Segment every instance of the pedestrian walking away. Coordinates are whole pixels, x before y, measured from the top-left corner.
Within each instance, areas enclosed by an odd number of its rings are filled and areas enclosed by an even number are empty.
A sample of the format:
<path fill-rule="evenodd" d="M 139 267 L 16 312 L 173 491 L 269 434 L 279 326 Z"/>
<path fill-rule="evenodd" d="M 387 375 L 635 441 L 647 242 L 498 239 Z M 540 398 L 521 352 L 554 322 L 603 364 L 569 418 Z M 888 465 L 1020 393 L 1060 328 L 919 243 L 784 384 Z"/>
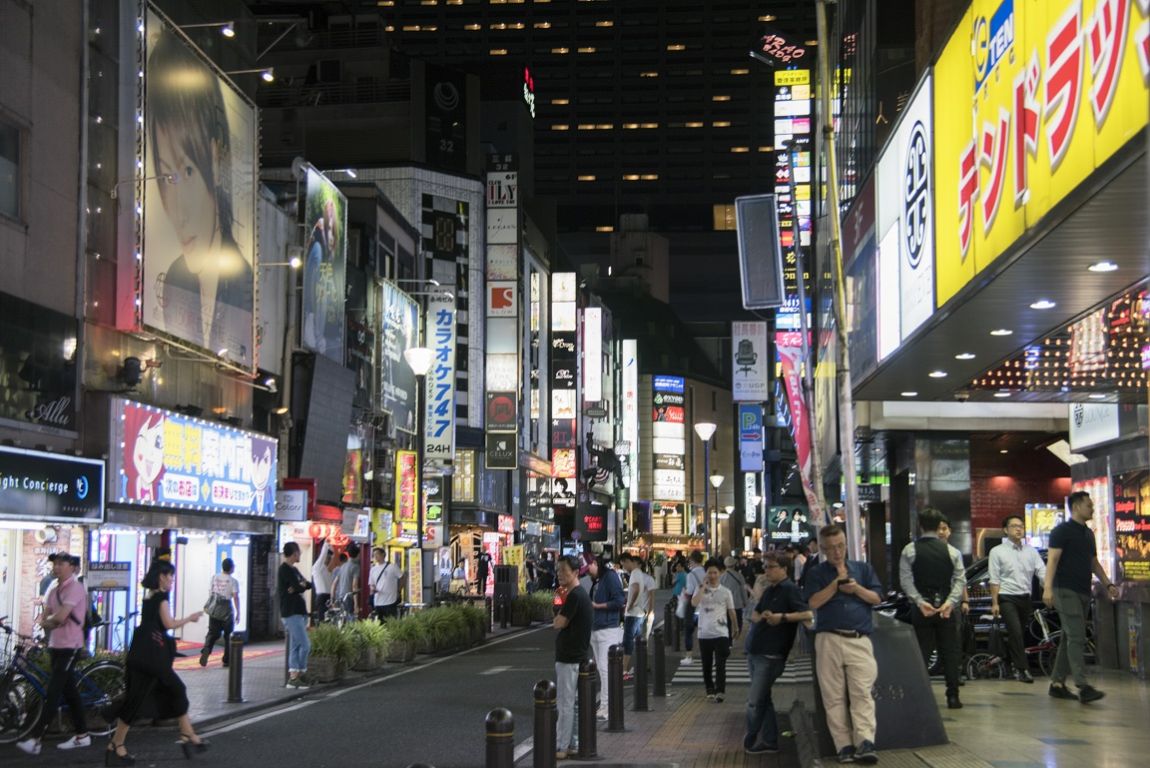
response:
<path fill-rule="evenodd" d="M 1037 550 L 1024 542 L 1025 524 L 1022 516 L 1010 515 L 1001 521 L 1005 538 L 1000 544 L 992 548 L 989 554 L 988 579 L 991 598 L 991 613 L 994 618 L 1002 617 L 1006 626 L 1008 652 L 1017 680 L 1024 683 L 1033 683 L 1025 650 L 1024 628 L 1033 612 L 1031 597 L 1035 575 L 1044 584 L 1046 576 L 1046 566 Z"/>
<path fill-rule="evenodd" d="M 225 558 L 221 564 L 221 570 L 212 577 L 208 602 L 204 607 L 209 619 L 209 627 L 199 659 L 200 666 L 206 666 L 215 644 L 222 636 L 223 640 L 222 666 L 228 667 L 230 663 L 230 640 L 234 629 L 236 617 L 240 616 L 240 586 L 238 581 L 233 575 L 235 567 L 232 558 Z"/>
<path fill-rule="evenodd" d="M 387 561 L 386 550 L 377 546 L 372 551 L 374 561 L 369 574 L 369 587 L 372 603 L 372 615 L 379 621 L 398 616 L 400 589 L 405 577 L 401 567 Z"/>
<path fill-rule="evenodd" d="M 608 653 L 611 646 L 623 644 L 622 614 L 627 602 L 619 575 L 609 566 L 606 558 L 600 556 L 589 564 L 588 572 L 591 578 L 590 598 L 593 610 L 592 654 L 598 669 L 600 681 L 600 702 L 597 714 L 598 719 L 606 720 L 608 715 Z"/>
<path fill-rule="evenodd" d="M 737 620 L 733 598 L 729 590 L 720 583 L 725 564 L 716 557 L 706 562 L 704 582 L 695 592 L 691 604 L 698 612 L 698 637 L 703 665 L 703 674 L 707 699 L 721 703 L 725 696 L 726 664 L 732 641 L 738 637 Z"/>
<path fill-rule="evenodd" d="M 579 665 L 590 657 L 593 616 L 593 610 L 589 596 L 580 584 L 578 573 L 580 566 L 576 557 L 568 555 L 559 558 L 556 564 L 556 576 L 559 586 L 568 590 L 563 605 L 553 621 L 553 626 L 558 632 L 555 643 L 557 727 L 556 734 L 557 759 L 565 759 L 577 751 L 577 688 Z"/>
<path fill-rule="evenodd" d="M 744 646 L 749 674 L 751 681 L 747 704 L 746 727 L 743 745 L 747 755 L 778 753 L 779 737 L 777 716 L 772 697 L 772 687 L 784 670 L 799 624 L 809 622 L 813 616 L 797 585 L 789 578 L 790 560 L 786 554 L 771 552 L 764 557 L 765 572 L 758 578 L 761 593 L 749 617 L 750 623 Z"/>
<path fill-rule="evenodd" d="M 67 750 L 89 746 L 91 742 L 87 729 L 81 697 L 76 686 L 75 664 L 84 645 L 84 622 L 89 606 L 87 592 L 76 576 L 81 562 L 80 558 L 67 552 L 58 552 L 49 556 L 56 584 L 47 594 L 39 623 L 49 634 L 48 643 L 51 671 L 38 719 L 26 738 L 17 742 L 16 746 L 25 753 L 35 755 L 40 753 L 43 735 L 49 724 L 56 716 L 58 703 L 62 695 L 67 705 L 74 733 L 73 738 L 58 745 L 59 749 Z"/>
<path fill-rule="evenodd" d="M 738 560 L 732 556 L 728 556 L 724 561 L 725 569 L 721 578 L 721 584 L 731 592 L 738 621 L 738 632 L 742 633 L 744 622 L 744 615 L 750 593 L 750 587 L 738 567 Z"/>
<path fill-rule="evenodd" d="M 654 596 L 656 587 L 654 579 L 644 571 L 642 559 L 624 553 L 619 559 L 621 565 L 628 574 L 628 579 L 623 638 L 624 655 L 623 662 L 625 680 L 633 679 L 634 673 L 631 664 L 636 638 L 646 635 L 649 619 L 654 610 Z"/>
<path fill-rule="evenodd" d="M 840 762 L 876 763 L 878 759 L 874 743 L 876 724 L 872 690 L 877 677 L 877 665 L 870 636 L 873 630 L 872 608 L 881 602 L 881 585 L 872 566 L 865 562 L 848 560 L 845 531 L 839 526 L 832 523 L 819 531 L 819 541 L 822 558 L 816 565 L 806 567 L 804 594 L 814 614 L 815 630 L 816 670 L 827 723 Z"/>
<path fill-rule="evenodd" d="M 185 686 L 172 667 L 176 641 L 167 632 L 199 620 L 203 612 L 197 612 L 183 618 L 174 618 L 171 613 L 170 594 L 175 578 L 175 568 L 170 561 L 156 559 L 140 584 L 148 593 L 141 606 L 141 621 L 134 634 L 126 657 L 127 685 L 125 699 L 117 715 L 115 730 L 105 753 L 106 766 L 135 765 L 136 759 L 127 750 L 125 744 L 129 729 L 149 702 L 153 705 L 157 719 L 178 719 L 179 742 L 186 758 L 190 758 L 207 750 L 209 745 L 197 735 L 188 715 L 189 703 Z"/>
<path fill-rule="evenodd" d="M 944 670 L 947 708 L 962 709 L 958 691 L 961 660 L 961 651 L 958 627 L 961 600 L 965 584 L 961 553 L 938 537 L 940 525 L 950 523 L 940 511 L 927 507 L 919 515 L 920 538 L 906 545 L 901 553 L 899 569 L 901 587 L 913 606 L 911 616 L 924 665 L 929 668 L 932 651 L 937 651 Z"/>
<path fill-rule="evenodd" d="M 300 558 L 300 546 L 292 540 L 283 545 L 283 558 L 278 570 L 276 592 L 280 607 L 281 619 L 288 638 L 288 662 L 289 678 L 285 687 L 300 689 L 309 688 L 305 678 L 310 647 L 306 626 L 307 610 L 303 595 L 314 586 L 295 568 Z"/>
<path fill-rule="evenodd" d="M 1085 491 L 1077 491 L 1068 498 L 1072 517 L 1055 527 L 1050 535 L 1046 575 L 1042 600 L 1048 605 L 1053 605 L 1059 614 L 1063 635 L 1056 654 L 1049 693 L 1054 698 L 1079 700 L 1083 704 L 1101 699 L 1105 694 L 1089 684 L 1085 671 L 1086 623 L 1090 608 L 1092 575 L 1097 575 L 1103 585 L 1108 599 L 1113 600 L 1118 596 L 1117 586 L 1110 581 L 1097 557 L 1094 533 L 1086 524 L 1094 515 L 1094 503 Z M 1068 675 L 1073 676 L 1078 691 L 1076 696 L 1065 686 Z"/>

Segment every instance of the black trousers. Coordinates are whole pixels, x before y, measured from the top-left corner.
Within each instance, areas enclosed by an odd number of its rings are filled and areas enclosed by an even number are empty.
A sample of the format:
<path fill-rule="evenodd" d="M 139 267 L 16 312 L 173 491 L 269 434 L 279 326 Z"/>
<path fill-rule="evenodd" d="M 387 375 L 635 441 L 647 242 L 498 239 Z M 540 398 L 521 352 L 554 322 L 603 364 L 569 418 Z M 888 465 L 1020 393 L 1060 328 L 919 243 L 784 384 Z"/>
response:
<path fill-rule="evenodd" d="M 373 606 L 372 615 L 375 619 L 381 622 L 389 618 L 397 618 L 399 603 L 397 602 L 388 605 L 378 606 Z"/>
<path fill-rule="evenodd" d="M 203 648 L 201 652 L 205 657 L 210 655 L 218 639 L 223 636 L 223 653 L 222 664 L 227 667 L 230 662 L 230 639 L 234 629 L 234 619 L 230 618 L 226 621 L 210 618 L 208 631 Z"/>
<path fill-rule="evenodd" d="M 937 650 L 942 664 L 946 682 L 946 695 L 957 695 L 961 662 L 961 651 L 960 638 L 957 620 L 958 608 L 953 611 L 949 619 L 944 619 L 937 615 L 925 618 L 916 605 L 912 612 L 912 623 L 925 665 L 929 668 L 931 651 Z"/>
<path fill-rule="evenodd" d="M 1025 648 L 1025 627 L 1033 611 L 1030 595 L 1006 595 L 1000 594 L 998 601 L 1001 614 L 1006 626 L 1007 634 L 1007 651 L 1014 669 L 1019 672 L 1029 670 L 1029 663 L 1026 657 Z"/>
<path fill-rule="evenodd" d="M 62 696 L 69 709 L 75 734 L 80 735 L 87 733 L 86 721 L 81 698 L 76 685 L 75 664 L 79 654 L 78 649 L 57 649 L 53 648 L 49 650 L 51 662 L 50 677 L 39 719 L 30 733 L 32 737 L 41 738 L 50 722 L 55 718 L 60 700 Z"/>
<path fill-rule="evenodd" d="M 725 694 L 726 670 L 726 661 L 730 653 L 730 640 L 726 638 L 698 638 L 702 660 L 705 687 L 707 694 Z"/>

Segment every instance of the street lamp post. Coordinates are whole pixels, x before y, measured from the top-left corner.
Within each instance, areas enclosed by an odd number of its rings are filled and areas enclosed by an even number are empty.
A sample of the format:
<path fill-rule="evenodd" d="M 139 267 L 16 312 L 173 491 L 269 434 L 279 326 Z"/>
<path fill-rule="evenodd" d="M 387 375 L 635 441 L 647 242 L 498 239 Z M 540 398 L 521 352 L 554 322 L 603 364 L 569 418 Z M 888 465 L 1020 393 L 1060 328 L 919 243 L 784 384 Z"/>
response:
<path fill-rule="evenodd" d="M 709 444 L 718 426 L 712 422 L 696 422 L 694 426 L 694 430 L 699 438 L 704 444 L 704 475 L 710 475 L 709 462 Z M 707 484 L 704 484 L 704 532 L 704 545 L 709 552 L 709 532 L 710 526 Z"/>
<path fill-rule="evenodd" d="M 416 463 L 417 471 L 416 494 L 417 528 L 416 546 L 420 552 L 421 584 L 423 585 L 420 596 L 420 602 L 427 603 L 422 592 L 426 590 L 427 580 L 421 577 L 426 570 L 423 566 L 424 501 L 423 497 L 424 475 L 424 439 L 426 412 L 426 376 L 434 361 L 434 351 L 426 347 L 410 347 L 403 352 L 404 358 L 416 377 L 417 403 Z"/>
<path fill-rule="evenodd" d="M 725 479 L 723 475 L 717 473 L 709 475 L 708 480 L 715 492 L 716 506 L 716 519 L 715 524 L 712 528 L 712 536 L 708 546 L 708 550 L 712 555 L 716 554 L 711 550 L 711 544 L 717 547 L 719 542 L 717 519 L 718 519 L 719 497 L 719 489 Z"/>

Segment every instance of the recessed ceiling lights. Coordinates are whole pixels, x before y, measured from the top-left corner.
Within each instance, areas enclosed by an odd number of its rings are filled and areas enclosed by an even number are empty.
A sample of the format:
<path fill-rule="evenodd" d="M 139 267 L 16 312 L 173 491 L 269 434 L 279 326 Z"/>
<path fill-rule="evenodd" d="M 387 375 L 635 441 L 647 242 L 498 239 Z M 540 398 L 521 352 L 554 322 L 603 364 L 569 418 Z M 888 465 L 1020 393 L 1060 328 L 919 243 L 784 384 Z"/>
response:
<path fill-rule="evenodd" d="M 1112 272 L 1118 270 L 1118 265 L 1112 261 L 1105 260 L 1094 263 L 1088 267 L 1089 271 L 1096 272 Z"/>
<path fill-rule="evenodd" d="M 1091 399 L 1099 400 L 1104 399 L 1107 395 L 1103 393 L 1091 393 L 1087 396 Z"/>
<path fill-rule="evenodd" d="M 916 391 L 905 391 L 901 392 L 901 396 L 906 397 L 916 397 L 919 393 Z"/>
<path fill-rule="evenodd" d="M 1003 398 L 1010 397 L 1012 393 L 1009 391 L 999 391 L 994 394 L 994 397 L 999 398 Z"/>
<path fill-rule="evenodd" d="M 1008 336 L 1013 334 L 1013 331 L 1010 329 L 1002 328 L 991 330 L 990 335 L 995 336 Z"/>
<path fill-rule="evenodd" d="M 946 371 L 938 370 L 934 370 L 936 371 L 931 371 L 928 375 L 932 378 L 943 378 L 948 375 Z"/>
<path fill-rule="evenodd" d="M 970 360 L 975 358 L 975 353 L 963 352 L 955 355 L 955 360 Z"/>
<path fill-rule="evenodd" d="M 1037 310 L 1044 310 L 1053 308 L 1057 305 L 1055 302 L 1048 299 L 1041 299 L 1030 304 L 1030 308 Z"/>
<path fill-rule="evenodd" d="M 1002 454 L 1007 454 L 1009 450 L 1005 449 L 1000 449 L 999 453 Z"/>

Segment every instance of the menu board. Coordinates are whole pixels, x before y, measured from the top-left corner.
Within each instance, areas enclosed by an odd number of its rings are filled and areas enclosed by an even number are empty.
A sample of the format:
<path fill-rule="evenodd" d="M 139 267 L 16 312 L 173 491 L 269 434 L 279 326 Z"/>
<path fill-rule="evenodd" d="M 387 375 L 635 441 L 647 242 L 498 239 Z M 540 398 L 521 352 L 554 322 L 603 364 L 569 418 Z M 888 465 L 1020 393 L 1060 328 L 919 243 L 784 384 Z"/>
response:
<path fill-rule="evenodd" d="M 1118 564 L 1118 573 L 1114 581 L 1139 582 L 1150 582 L 1150 471 L 1144 470 L 1117 475 L 1114 482 L 1114 512 L 1115 548 Z"/>

